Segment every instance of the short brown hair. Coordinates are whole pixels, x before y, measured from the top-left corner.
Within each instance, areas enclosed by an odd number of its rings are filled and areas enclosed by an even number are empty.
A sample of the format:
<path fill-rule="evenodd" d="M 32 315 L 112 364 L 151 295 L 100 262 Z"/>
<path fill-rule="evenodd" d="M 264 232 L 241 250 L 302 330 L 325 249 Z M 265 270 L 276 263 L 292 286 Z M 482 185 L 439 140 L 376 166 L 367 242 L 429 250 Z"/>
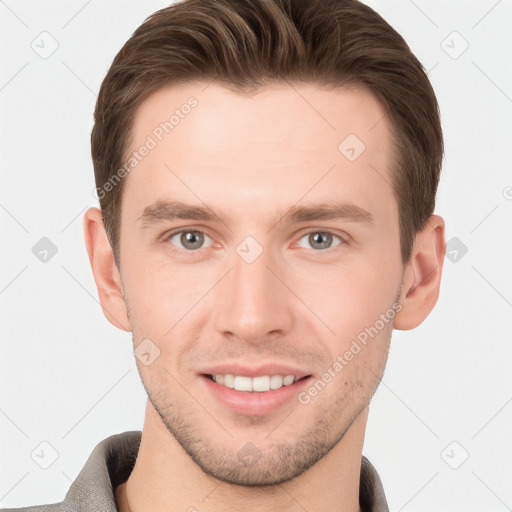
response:
<path fill-rule="evenodd" d="M 362 86 L 370 90 L 387 110 L 393 135 L 394 159 L 392 173 L 392 187 L 398 203 L 402 262 L 406 263 L 410 257 L 416 232 L 423 229 L 428 218 L 433 212 L 443 155 L 443 141 L 437 100 L 425 71 L 402 37 L 375 11 L 356 0 L 185 0 L 158 11 L 146 19 L 117 54 L 101 86 L 95 109 L 91 143 L 96 185 L 101 190 L 123 164 L 131 142 L 135 112 L 144 100 L 162 87 L 200 80 L 217 81 L 240 93 L 250 93 L 272 82 L 286 80 L 311 82 L 323 86 Z M 123 179 L 99 198 L 106 231 L 119 268 L 119 234 L 123 184 Z"/>

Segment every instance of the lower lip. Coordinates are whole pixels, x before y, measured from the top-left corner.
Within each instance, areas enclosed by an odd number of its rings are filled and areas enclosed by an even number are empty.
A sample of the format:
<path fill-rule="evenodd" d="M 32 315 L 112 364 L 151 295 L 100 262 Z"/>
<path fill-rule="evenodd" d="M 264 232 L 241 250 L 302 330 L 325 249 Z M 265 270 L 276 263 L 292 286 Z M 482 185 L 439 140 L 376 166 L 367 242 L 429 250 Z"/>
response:
<path fill-rule="evenodd" d="M 311 377 L 304 378 L 289 385 L 276 389 L 263 392 L 257 392 L 239 391 L 217 383 L 208 376 L 202 375 L 201 377 L 209 391 L 225 406 L 235 413 L 246 415 L 261 416 L 272 412 L 291 400 L 297 397 L 298 393 L 307 385 Z"/>

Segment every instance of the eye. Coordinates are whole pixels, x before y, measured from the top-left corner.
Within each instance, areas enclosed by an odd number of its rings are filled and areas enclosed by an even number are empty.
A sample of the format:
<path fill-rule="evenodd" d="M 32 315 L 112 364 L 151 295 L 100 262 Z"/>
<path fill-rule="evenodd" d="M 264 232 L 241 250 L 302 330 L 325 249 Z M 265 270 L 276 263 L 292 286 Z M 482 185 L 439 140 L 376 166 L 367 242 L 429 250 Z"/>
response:
<path fill-rule="evenodd" d="M 323 250 L 328 249 L 332 247 L 333 239 L 338 239 L 339 243 L 334 245 L 335 246 L 345 242 L 340 237 L 329 232 L 319 231 L 313 231 L 308 233 L 307 233 L 302 237 L 299 242 L 299 246 L 303 247 L 308 248 L 301 244 L 301 240 L 306 239 L 308 244 L 313 248 Z"/>
<path fill-rule="evenodd" d="M 183 230 L 169 235 L 167 239 L 170 243 L 176 246 L 180 249 L 183 249 L 187 251 L 193 251 L 201 249 L 206 239 L 210 239 L 210 237 L 203 232 L 198 230 Z"/>

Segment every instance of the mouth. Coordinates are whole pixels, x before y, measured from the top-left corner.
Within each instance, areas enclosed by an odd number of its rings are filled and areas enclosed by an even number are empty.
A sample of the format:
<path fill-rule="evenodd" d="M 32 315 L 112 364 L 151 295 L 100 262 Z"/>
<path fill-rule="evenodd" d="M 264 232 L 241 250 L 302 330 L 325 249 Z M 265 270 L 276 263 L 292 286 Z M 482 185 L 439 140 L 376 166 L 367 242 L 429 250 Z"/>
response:
<path fill-rule="evenodd" d="M 283 406 L 291 407 L 295 404 L 300 405 L 297 397 L 310 383 L 313 375 L 273 374 L 248 376 L 226 373 L 200 373 L 200 379 L 203 385 L 205 399 L 210 397 L 225 410 L 243 416 L 264 416 L 279 411 Z"/>
<path fill-rule="evenodd" d="M 220 385 L 237 391 L 262 393 L 280 389 L 291 385 L 301 380 L 309 378 L 310 375 L 303 376 L 289 375 L 263 375 L 254 377 L 230 374 L 203 374 L 203 376 Z"/>

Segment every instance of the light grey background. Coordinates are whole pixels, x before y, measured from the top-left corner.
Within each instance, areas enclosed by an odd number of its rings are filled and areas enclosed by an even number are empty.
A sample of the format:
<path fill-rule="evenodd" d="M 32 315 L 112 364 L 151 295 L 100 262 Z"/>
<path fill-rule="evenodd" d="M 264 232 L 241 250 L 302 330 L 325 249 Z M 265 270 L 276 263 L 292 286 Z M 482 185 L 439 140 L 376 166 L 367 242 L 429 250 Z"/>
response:
<path fill-rule="evenodd" d="M 96 205 L 89 140 L 96 94 L 115 54 L 135 29 L 152 12 L 169 4 L 163 1 L 0 1 L 0 173 L 0 218 L 2 238 L 0 282 L 1 333 L 0 458 L 0 507 L 16 507 L 61 501 L 95 445 L 110 434 L 142 428 L 145 398 L 132 353 L 130 335 L 111 326 L 102 315 L 83 240 L 82 219 L 86 207 Z M 364 452 L 381 474 L 391 511 L 504 511 L 512 508 L 512 381 L 511 317 L 512 299 L 512 207 L 511 140 L 512 86 L 510 62 L 512 0 L 373 0 L 369 3 L 403 35 L 428 71 L 440 103 L 447 150 L 436 212 L 446 219 L 450 258 L 446 260 L 440 299 L 432 315 L 417 330 L 394 333 L 387 371 L 372 404 Z M 43 237 L 48 237 L 59 251 L 44 264 L 31 249 Z M 51 462 L 54 449 L 59 456 L 47 470 L 39 466 Z M 51 56 L 44 55 L 57 43 L 58 47 Z"/>

